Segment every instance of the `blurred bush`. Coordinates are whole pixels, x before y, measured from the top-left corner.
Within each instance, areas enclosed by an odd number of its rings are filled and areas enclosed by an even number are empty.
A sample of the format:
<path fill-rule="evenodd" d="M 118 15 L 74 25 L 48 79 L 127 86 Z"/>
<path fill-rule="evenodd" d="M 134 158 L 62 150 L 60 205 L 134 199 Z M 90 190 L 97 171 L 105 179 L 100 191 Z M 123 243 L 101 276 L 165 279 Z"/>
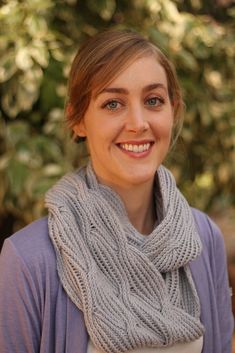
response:
<path fill-rule="evenodd" d="M 63 174 L 81 163 L 86 147 L 72 143 L 64 123 L 63 110 L 66 94 L 66 84 L 71 61 L 82 40 L 98 31 L 114 25 L 119 28 L 132 28 L 147 36 L 167 53 L 176 66 L 184 94 L 186 106 L 185 122 L 179 142 L 167 161 L 175 175 L 179 185 L 191 204 L 204 210 L 219 209 L 235 204 L 235 72 L 234 68 L 235 48 L 235 10 L 231 1 L 167 0 L 80 0 L 12 0 L 1 1 L 0 14 L 0 201 L 1 232 L 10 232 L 42 215 L 44 211 L 43 200 L 45 191 Z"/>

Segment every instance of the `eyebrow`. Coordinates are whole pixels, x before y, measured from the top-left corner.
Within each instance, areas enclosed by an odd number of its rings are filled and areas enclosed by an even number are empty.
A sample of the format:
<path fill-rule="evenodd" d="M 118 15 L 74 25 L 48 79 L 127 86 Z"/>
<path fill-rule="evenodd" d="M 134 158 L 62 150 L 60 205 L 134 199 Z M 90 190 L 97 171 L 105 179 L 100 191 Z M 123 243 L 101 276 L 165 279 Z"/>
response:
<path fill-rule="evenodd" d="M 96 98 L 100 95 L 106 93 L 116 93 L 128 95 L 129 93 L 129 91 L 128 90 L 124 88 L 114 87 L 107 87 L 109 88 L 105 88 L 96 94 L 95 97 Z M 167 89 L 165 85 L 161 83 L 153 83 L 148 85 L 143 88 L 143 92 L 145 93 L 152 90 L 157 88 L 161 88 L 167 91 Z"/>
<path fill-rule="evenodd" d="M 145 87 L 144 86 L 143 92 L 146 92 L 157 88 L 161 88 L 165 90 L 167 89 L 165 85 L 161 83 L 152 83 L 154 84 L 150 84 Z"/>

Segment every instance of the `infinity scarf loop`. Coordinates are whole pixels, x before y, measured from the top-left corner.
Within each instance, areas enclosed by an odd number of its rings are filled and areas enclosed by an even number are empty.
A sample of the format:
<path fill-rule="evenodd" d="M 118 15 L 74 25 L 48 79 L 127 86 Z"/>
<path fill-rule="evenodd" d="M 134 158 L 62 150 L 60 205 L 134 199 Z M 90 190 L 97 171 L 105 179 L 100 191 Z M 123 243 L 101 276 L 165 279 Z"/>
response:
<path fill-rule="evenodd" d="M 156 174 L 156 180 L 159 187 L 158 196 L 160 192 L 162 219 L 149 236 L 143 236 L 130 224 L 123 204 L 119 197 L 112 189 L 98 183 L 91 164 L 65 176 L 46 194 L 46 205 L 49 211 L 48 223 L 50 236 L 56 252 L 58 273 L 66 293 L 78 308 L 83 311 L 86 327 L 95 346 L 103 352 L 112 353 L 126 352 L 141 347 L 159 347 L 170 346 L 178 342 L 188 342 L 198 339 L 203 333 L 203 327 L 200 321 L 200 304 L 189 267 L 189 262 L 195 259 L 201 252 L 201 243 L 195 227 L 194 220 L 189 205 L 177 188 L 172 174 L 164 167 L 160 166 Z M 159 196 L 155 203 L 159 205 Z"/>

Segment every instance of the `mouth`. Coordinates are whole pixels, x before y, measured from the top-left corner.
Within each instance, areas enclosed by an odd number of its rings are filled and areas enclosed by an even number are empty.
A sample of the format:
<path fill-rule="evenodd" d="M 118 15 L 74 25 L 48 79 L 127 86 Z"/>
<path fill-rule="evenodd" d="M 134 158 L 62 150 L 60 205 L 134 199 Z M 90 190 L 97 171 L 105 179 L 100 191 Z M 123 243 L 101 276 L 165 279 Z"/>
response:
<path fill-rule="evenodd" d="M 137 154 L 146 154 L 151 148 L 154 143 L 155 142 L 149 141 L 147 142 L 131 142 L 119 143 L 118 146 L 121 150 L 128 152 L 126 153 Z"/>

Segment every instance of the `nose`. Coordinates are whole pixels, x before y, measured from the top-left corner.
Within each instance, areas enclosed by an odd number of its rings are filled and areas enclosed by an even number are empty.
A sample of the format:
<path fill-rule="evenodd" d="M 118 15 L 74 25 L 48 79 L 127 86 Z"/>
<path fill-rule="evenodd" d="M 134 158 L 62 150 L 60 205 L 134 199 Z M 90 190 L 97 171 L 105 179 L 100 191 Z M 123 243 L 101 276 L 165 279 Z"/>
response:
<path fill-rule="evenodd" d="M 126 122 L 125 126 L 127 131 L 136 133 L 140 133 L 145 131 L 148 130 L 149 125 L 143 110 L 142 109 L 137 107 L 132 107 L 134 108 L 129 109 L 126 117 Z"/>

